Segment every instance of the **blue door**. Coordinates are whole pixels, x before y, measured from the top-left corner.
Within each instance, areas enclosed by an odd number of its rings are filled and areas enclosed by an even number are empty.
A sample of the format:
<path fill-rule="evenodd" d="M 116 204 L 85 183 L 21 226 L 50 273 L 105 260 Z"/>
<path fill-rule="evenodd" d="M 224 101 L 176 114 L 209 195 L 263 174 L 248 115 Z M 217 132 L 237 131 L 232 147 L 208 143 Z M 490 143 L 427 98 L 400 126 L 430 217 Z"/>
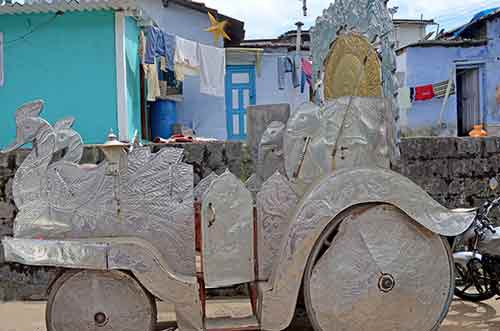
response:
<path fill-rule="evenodd" d="M 230 140 L 245 140 L 247 136 L 247 127 L 246 108 L 250 105 L 256 105 L 255 66 L 251 65 L 232 65 L 227 67 L 226 76 L 226 111 L 228 138 Z"/>

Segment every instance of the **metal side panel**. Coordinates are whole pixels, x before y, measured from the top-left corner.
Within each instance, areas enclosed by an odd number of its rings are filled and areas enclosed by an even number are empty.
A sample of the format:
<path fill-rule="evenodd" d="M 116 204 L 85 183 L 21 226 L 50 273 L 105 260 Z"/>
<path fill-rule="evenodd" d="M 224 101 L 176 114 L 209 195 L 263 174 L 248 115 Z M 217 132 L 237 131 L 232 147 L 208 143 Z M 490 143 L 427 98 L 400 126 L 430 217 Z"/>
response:
<path fill-rule="evenodd" d="M 122 239 L 110 239 L 110 247 L 108 261 L 109 269 L 126 270 L 131 270 L 144 287 L 145 286 L 153 295 L 163 300 L 174 304 L 179 328 L 180 331 L 188 331 L 203 330 L 203 317 L 202 306 L 199 295 L 199 286 L 196 277 L 185 276 L 172 272 L 168 267 L 167 263 L 162 259 L 162 255 L 157 249 L 148 243 L 142 240 L 132 240 L 128 238 Z"/>
<path fill-rule="evenodd" d="M 175 304 L 177 318 L 182 321 L 181 331 L 203 330 L 202 308 L 199 297 L 199 287 L 196 277 L 186 276 L 174 272 L 163 258 L 161 252 L 145 240 L 132 238 L 107 238 L 92 240 L 78 240 L 58 241 L 3 238 L 2 243 L 5 253 L 6 261 L 28 265 L 99 270 L 129 270 L 135 275 L 141 284 L 159 299 Z"/>
<path fill-rule="evenodd" d="M 108 245 L 104 243 L 100 243 L 46 240 L 22 239 L 3 238 L 2 243 L 6 262 L 17 263 L 32 266 L 49 266 L 71 268 L 88 268 L 100 270 L 107 270 L 107 255 Z"/>
<path fill-rule="evenodd" d="M 259 280 L 268 280 L 276 263 L 279 256 L 282 241 L 291 222 L 291 215 L 298 202 L 298 197 L 292 189 L 287 179 L 281 173 L 276 173 L 263 184 L 262 189 L 257 195 L 257 224 L 258 242 Z"/>
<path fill-rule="evenodd" d="M 206 288 L 212 288 L 228 286 L 255 281 L 254 264 L 254 247 L 253 238 L 254 234 L 253 223 L 253 200 L 251 194 L 246 188 L 244 184 L 230 172 L 226 172 L 212 183 L 203 200 L 202 209 L 203 266 Z"/>
<path fill-rule="evenodd" d="M 203 201 L 203 198 L 205 194 L 208 190 L 211 184 L 214 180 L 218 178 L 218 175 L 213 172 L 211 172 L 208 176 L 201 180 L 195 188 L 194 191 L 194 198 L 195 202 L 199 202 Z"/>

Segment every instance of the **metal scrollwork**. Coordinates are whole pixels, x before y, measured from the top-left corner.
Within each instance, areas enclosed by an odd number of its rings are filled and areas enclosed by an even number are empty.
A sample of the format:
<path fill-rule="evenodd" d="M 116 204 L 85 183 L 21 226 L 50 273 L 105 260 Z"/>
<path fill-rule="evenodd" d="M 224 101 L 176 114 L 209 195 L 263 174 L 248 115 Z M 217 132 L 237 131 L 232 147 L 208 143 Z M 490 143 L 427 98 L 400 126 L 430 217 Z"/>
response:
<path fill-rule="evenodd" d="M 106 172 L 106 162 L 94 166 L 78 165 L 83 153 L 83 145 L 80 135 L 71 129 L 74 119 L 64 119 L 52 126 L 39 116 L 44 106 L 41 100 L 20 107 L 16 113 L 17 134 L 15 143 L 4 151 L 14 150 L 28 143 L 33 143 L 33 149 L 16 173 L 13 185 L 14 198 L 19 211 L 15 221 L 14 234 L 18 238 L 71 239 L 119 236 L 133 236 L 148 240 L 160 249 L 173 271 L 182 274 L 195 275 L 193 188 L 193 166 L 181 163 L 183 150 L 167 148 L 153 154 L 149 148 L 137 147 L 125 155 L 126 162 L 120 162 L 119 172 L 113 177 Z"/>

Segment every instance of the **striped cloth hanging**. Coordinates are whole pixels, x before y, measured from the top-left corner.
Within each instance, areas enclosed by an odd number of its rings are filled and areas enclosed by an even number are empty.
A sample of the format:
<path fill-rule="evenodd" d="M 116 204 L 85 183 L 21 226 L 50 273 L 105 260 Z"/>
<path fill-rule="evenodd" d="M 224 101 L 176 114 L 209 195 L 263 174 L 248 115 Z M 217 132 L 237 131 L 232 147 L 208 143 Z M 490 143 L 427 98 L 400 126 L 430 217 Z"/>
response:
<path fill-rule="evenodd" d="M 448 80 L 435 84 L 433 84 L 434 93 L 436 98 L 444 98 L 446 94 L 447 89 L 449 82 L 449 80 Z M 451 81 L 452 87 L 451 85 L 450 95 L 452 95 L 456 94 L 455 82 Z"/>

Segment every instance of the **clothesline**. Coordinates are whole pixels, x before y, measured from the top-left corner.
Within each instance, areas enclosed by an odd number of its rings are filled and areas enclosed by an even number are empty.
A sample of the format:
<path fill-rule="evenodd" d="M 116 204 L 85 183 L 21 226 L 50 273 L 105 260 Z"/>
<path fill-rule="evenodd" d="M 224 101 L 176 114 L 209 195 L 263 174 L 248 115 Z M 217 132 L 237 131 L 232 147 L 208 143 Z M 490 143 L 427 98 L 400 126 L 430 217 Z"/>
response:
<path fill-rule="evenodd" d="M 141 31 L 139 53 L 147 75 L 148 83 L 148 101 L 152 102 L 161 96 L 162 92 L 160 86 L 158 64 L 160 64 L 160 71 L 168 73 L 175 74 L 173 81 L 184 81 L 185 76 L 200 76 L 200 92 L 204 94 L 223 97 L 225 93 L 225 81 L 226 59 L 225 49 L 207 45 L 183 38 L 174 34 L 168 33 L 154 25 L 148 25 Z"/>
<path fill-rule="evenodd" d="M 143 24 L 139 49 L 147 80 L 148 101 L 153 102 L 162 96 L 162 90 L 166 92 L 169 86 L 179 86 L 179 82 L 183 82 L 186 76 L 200 76 L 200 93 L 224 98 L 225 92 L 226 60 L 227 56 L 231 61 L 255 62 L 257 73 L 260 77 L 262 57 L 269 57 L 276 58 L 278 65 L 278 89 L 285 89 L 285 77 L 287 73 L 292 73 L 292 83 L 294 88 L 301 86 L 301 91 L 304 91 L 304 86 L 306 82 L 312 85 L 311 74 L 303 74 L 302 61 L 311 61 L 305 54 L 290 52 L 265 53 L 264 49 L 252 48 L 223 48 L 211 46 L 184 38 L 164 31 L 152 19 Z M 160 82 L 159 76 L 163 72 L 167 73 L 167 81 Z M 249 55 L 256 58 L 248 58 Z"/>

